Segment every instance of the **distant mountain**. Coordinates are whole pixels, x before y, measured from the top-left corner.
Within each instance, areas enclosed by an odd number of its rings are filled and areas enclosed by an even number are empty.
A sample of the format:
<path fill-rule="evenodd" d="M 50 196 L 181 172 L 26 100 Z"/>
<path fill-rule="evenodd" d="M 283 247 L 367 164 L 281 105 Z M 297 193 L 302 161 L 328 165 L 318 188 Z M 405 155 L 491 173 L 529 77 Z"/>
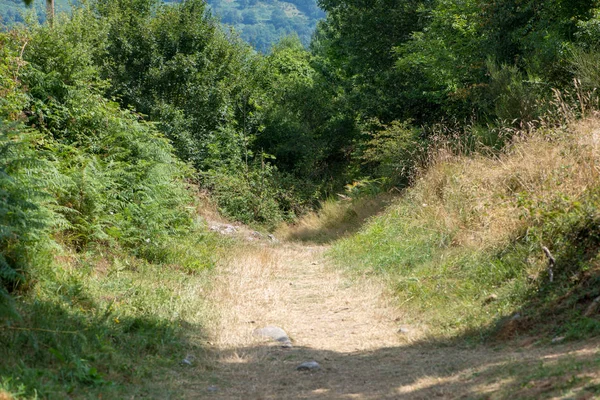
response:
<path fill-rule="evenodd" d="M 281 37 L 291 34 L 297 34 L 303 43 L 308 46 L 318 21 L 326 15 L 317 5 L 317 0 L 207 0 L 214 15 L 227 25 L 233 26 L 243 39 L 260 51 L 267 52 Z M 10 25 L 16 22 L 23 22 L 23 11 L 25 7 L 22 0 L 0 0 L 0 19 L 6 25 Z M 45 0 L 35 0 L 34 8 L 40 21 L 45 20 Z M 55 0 L 57 10 L 68 10 L 74 0 Z M 167 2 L 178 2 L 178 0 L 163 0 Z"/>
<path fill-rule="evenodd" d="M 305 45 L 309 44 L 317 22 L 326 15 L 318 6 L 316 0 L 289 0 L 285 1 L 275 0 L 207 0 L 216 16 L 220 18 L 223 23 L 234 27 L 244 39 L 260 51 L 265 52 L 282 37 L 291 34 L 297 34 Z"/>
<path fill-rule="evenodd" d="M 0 22 L 5 25 L 11 25 L 17 22 L 24 22 L 23 12 L 26 10 L 22 0 L 0 0 Z M 45 20 L 45 0 L 35 0 L 32 7 L 41 23 Z M 55 0 L 55 6 L 57 11 L 65 11 L 70 9 L 71 5 L 77 1 L 67 0 Z"/>

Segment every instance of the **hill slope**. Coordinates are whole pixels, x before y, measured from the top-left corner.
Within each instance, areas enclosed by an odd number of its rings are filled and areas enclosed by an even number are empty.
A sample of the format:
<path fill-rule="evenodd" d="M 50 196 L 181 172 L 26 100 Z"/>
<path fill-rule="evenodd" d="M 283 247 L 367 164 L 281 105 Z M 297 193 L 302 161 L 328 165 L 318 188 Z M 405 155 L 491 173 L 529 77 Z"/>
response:
<path fill-rule="evenodd" d="M 10 25 L 15 23 L 24 21 L 24 12 L 26 9 L 22 0 L 0 0 L 0 19 L 3 24 Z M 35 0 L 33 7 L 41 22 L 45 20 L 45 1 Z M 70 9 L 70 5 L 75 2 L 68 0 L 55 0 L 56 11 L 65 11 Z"/>
<path fill-rule="evenodd" d="M 447 148 L 440 150 L 429 168 L 399 200 L 358 234 L 335 244 L 333 254 L 339 264 L 359 272 L 380 274 L 386 277 L 414 324 L 425 324 L 430 335 L 452 336 L 465 333 L 495 338 L 506 338 L 525 333 L 539 335 L 543 341 L 558 337 L 575 339 L 598 334 L 600 330 L 600 316 L 598 312 L 600 271 L 600 173 L 600 120 L 595 118 L 572 124 L 564 130 L 541 130 L 525 141 L 518 141 L 501 154 L 492 157 L 455 155 Z M 555 265 L 550 265 L 546 250 L 555 258 Z"/>
<path fill-rule="evenodd" d="M 317 5 L 316 0 L 291 0 L 287 1 L 273 0 L 264 1 L 254 0 L 207 0 L 213 12 L 223 23 L 233 27 L 240 35 L 244 39 L 256 49 L 266 53 L 281 37 L 292 34 L 298 35 L 304 45 L 308 45 L 317 23 L 325 14 Z M 8 25 L 18 22 L 24 22 L 23 13 L 25 9 L 22 0 L 0 0 L 0 17 L 3 23 Z M 42 22 L 45 18 L 44 9 L 44 1 L 36 0 L 34 7 Z M 68 0 L 56 0 L 57 10 L 68 10 L 72 2 Z M 163 0 L 167 3 L 180 2 L 171 0 Z"/>
<path fill-rule="evenodd" d="M 268 1 L 242 0 L 227 1 L 223 0 L 208 0 L 215 14 L 220 18 L 223 23 L 233 26 L 240 34 L 242 38 L 248 42 L 259 51 L 265 52 L 283 36 L 296 33 L 304 44 L 308 45 L 317 23 L 325 14 L 317 5 L 315 0 L 294 0 L 286 1 L 272 0 Z"/>

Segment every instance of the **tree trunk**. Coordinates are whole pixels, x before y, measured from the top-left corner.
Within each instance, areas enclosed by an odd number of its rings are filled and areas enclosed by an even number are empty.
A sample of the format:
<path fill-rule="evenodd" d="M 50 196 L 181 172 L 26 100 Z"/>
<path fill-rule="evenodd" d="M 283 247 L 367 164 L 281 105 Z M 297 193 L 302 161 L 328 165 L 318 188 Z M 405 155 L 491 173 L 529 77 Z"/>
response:
<path fill-rule="evenodd" d="M 50 26 L 52 26 L 54 21 L 54 0 L 46 0 L 46 17 Z"/>

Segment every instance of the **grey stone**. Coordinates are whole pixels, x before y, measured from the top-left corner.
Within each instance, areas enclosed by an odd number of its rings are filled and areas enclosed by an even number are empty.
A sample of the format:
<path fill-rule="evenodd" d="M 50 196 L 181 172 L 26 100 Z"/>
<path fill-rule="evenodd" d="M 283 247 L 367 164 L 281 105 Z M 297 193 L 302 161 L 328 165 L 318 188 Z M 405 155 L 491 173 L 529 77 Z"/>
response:
<path fill-rule="evenodd" d="M 210 226 L 210 230 L 218 233 L 222 235 L 231 235 L 237 232 L 237 228 L 234 226 L 229 224 L 225 224 L 215 223 Z"/>
<path fill-rule="evenodd" d="M 196 358 L 192 355 L 187 355 L 180 363 L 181 365 L 192 366 L 195 359 Z"/>
<path fill-rule="evenodd" d="M 559 343 L 565 340 L 565 337 L 563 336 L 558 336 L 560 337 L 556 337 L 551 340 L 551 344 L 552 343 L 554 344 Z"/>
<path fill-rule="evenodd" d="M 299 365 L 296 369 L 299 371 L 316 371 L 321 369 L 321 367 L 319 363 L 315 361 L 308 361 Z"/>
<path fill-rule="evenodd" d="M 218 391 L 220 389 L 216 386 L 209 386 L 207 389 L 207 391 L 213 393 Z"/>
<path fill-rule="evenodd" d="M 281 343 L 283 348 L 291 348 L 292 344 L 290 339 L 286 332 L 282 329 L 278 327 L 274 326 L 267 326 L 267 327 L 255 329 L 253 333 L 256 336 L 264 337 L 272 339 Z"/>

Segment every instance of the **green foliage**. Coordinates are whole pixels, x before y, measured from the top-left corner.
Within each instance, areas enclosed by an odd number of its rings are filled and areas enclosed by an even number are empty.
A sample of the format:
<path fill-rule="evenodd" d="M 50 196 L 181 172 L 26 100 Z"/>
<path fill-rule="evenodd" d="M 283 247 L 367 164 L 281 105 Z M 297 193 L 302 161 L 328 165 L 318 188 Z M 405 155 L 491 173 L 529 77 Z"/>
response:
<path fill-rule="evenodd" d="M 277 199 L 280 189 L 274 185 L 273 173 L 277 173 L 269 164 L 265 164 L 260 168 L 253 168 L 244 173 L 232 173 L 228 171 L 211 171 L 206 174 L 206 185 L 211 189 L 213 197 L 216 201 L 222 214 L 226 217 L 247 223 L 260 223 L 270 228 L 274 227 L 283 220 L 286 216 L 279 207 Z"/>
<path fill-rule="evenodd" d="M 250 50 L 239 42 L 223 33 L 206 13 L 206 7 L 203 2 L 194 0 L 171 6 L 160 6 L 157 2 L 147 1 L 128 4 L 120 2 L 98 4 L 99 11 L 108 25 L 107 46 L 97 54 L 102 60 L 103 75 L 111 81 L 110 93 L 119 97 L 121 104 L 131 106 L 159 122 L 159 127 L 173 142 L 181 158 L 191 162 L 199 169 L 207 169 L 219 163 L 239 157 L 241 136 L 238 127 L 243 123 L 237 113 L 252 74 L 253 62 Z"/>
<path fill-rule="evenodd" d="M 266 91 L 261 106 L 263 117 L 263 127 L 254 144 L 254 148 L 265 149 L 276 158 L 272 161 L 280 171 L 290 174 L 305 187 L 310 188 L 302 198 L 307 200 L 316 194 L 320 197 L 326 197 L 342 187 L 351 178 L 347 168 L 353 149 L 353 142 L 359 133 L 351 116 L 345 113 L 344 99 L 340 99 L 336 90 L 318 69 L 317 60 L 307 51 L 303 47 L 297 38 L 291 37 L 281 41 L 267 58 L 263 77 L 269 79 L 261 82 Z"/>
<path fill-rule="evenodd" d="M 422 10 L 428 8 L 429 1 L 411 1 L 397 2 L 385 0 L 379 0 L 367 3 L 358 1 L 344 1 L 333 0 L 320 2 L 327 15 L 325 22 L 318 27 L 315 51 L 317 55 L 327 59 L 325 76 L 341 74 L 340 88 L 350 103 L 349 113 L 368 119 L 375 117 L 386 123 L 396 120 L 417 119 L 418 115 L 411 115 L 420 111 L 427 114 L 433 106 L 414 98 L 413 85 L 419 85 L 423 77 L 410 71 L 400 72 L 394 68 L 397 59 L 392 49 L 410 40 L 412 33 L 421 29 L 427 19 L 420 14 Z"/>
<path fill-rule="evenodd" d="M 600 60 L 600 53 L 598 49 L 589 49 L 580 48 L 572 50 L 571 61 L 571 65 L 575 76 L 579 81 L 584 89 L 589 91 L 593 91 L 600 87 L 600 70 L 598 67 L 598 60 Z"/>
<path fill-rule="evenodd" d="M 50 163 L 37 159 L 34 149 L 36 143 L 40 138 L 16 123 L 0 122 L 0 218 L 2 225 L 0 232 L 0 318 L 13 313 L 8 294 L 26 285 L 30 279 L 31 267 L 38 265 L 44 265 L 49 263 L 50 231 L 58 223 L 59 219 L 52 211 L 52 200 L 47 190 L 57 183 L 56 172 Z"/>
<path fill-rule="evenodd" d="M 173 156 L 171 146 L 152 126 L 141 121 L 129 111 L 120 110 L 118 104 L 102 97 L 101 91 L 106 87 L 92 59 L 99 37 L 85 32 L 84 21 L 89 28 L 88 19 L 82 14 L 78 14 L 70 21 L 52 29 L 41 27 L 33 35 L 24 56 L 30 64 L 24 73 L 23 80 L 29 89 L 30 103 L 30 123 L 49 135 L 48 147 L 57 159 L 58 169 L 66 178 L 66 182 L 55 193 L 70 226 L 63 232 L 66 240 L 81 248 L 93 241 L 115 242 L 134 249 L 146 241 L 160 241 L 162 236 L 173 234 L 189 225 L 190 215 L 184 206 L 191 201 L 182 183 L 187 169 Z"/>
<path fill-rule="evenodd" d="M 186 181 L 193 169 L 177 158 L 171 144 L 152 123 L 104 96 L 110 84 L 102 78 L 96 57 L 108 44 L 108 26 L 89 9 L 82 9 L 67 19 L 59 19 L 53 28 L 34 26 L 0 36 L 0 239 L 0 356 L 7 361 L 0 366 L 1 388 L 22 398 L 85 396 L 131 397 L 131 382 L 154 379 L 165 366 L 174 366 L 190 352 L 201 351 L 198 342 L 183 336 L 183 321 L 200 326 L 199 311 L 203 302 L 197 291 L 205 284 L 203 274 L 213 266 L 218 252 L 216 241 L 200 226 L 193 224 L 194 202 Z M 157 386 L 155 393 L 163 393 L 169 389 Z"/>
<path fill-rule="evenodd" d="M 271 95 L 276 76 L 267 68 L 261 56 L 254 53 L 237 39 L 224 33 L 208 15 L 203 2 L 195 0 L 167 7 L 151 1 L 142 1 L 133 4 L 116 2 L 98 4 L 98 9 L 108 28 L 104 50 L 97 51 L 97 57 L 102 59 L 102 72 L 111 82 L 109 93 L 119 97 L 120 104 L 131 106 L 148 115 L 171 140 L 181 158 L 190 162 L 206 177 L 205 184 L 213 190 L 221 207 L 227 215 L 245 222 L 263 222 L 271 225 L 301 206 L 288 204 L 290 195 L 270 195 L 277 191 L 291 193 L 291 188 L 274 188 L 273 168 L 259 156 L 267 144 L 277 158 L 280 154 L 276 146 L 263 141 L 271 135 L 264 127 L 271 122 L 272 109 L 279 106 Z M 299 203 L 304 199 L 296 199 L 291 203 Z M 284 90 L 297 89 L 288 85 Z M 288 167 L 295 160 L 289 160 Z M 305 52 L 300 45 L 299 51 Z"/>
<path fill-rule="evenodd" d="M 526 79 L 516 66 L 505 66 L 498 67 L 493 63 L 488 61 L 488 69 L 490 77 L 490 82 L 488 90 L 488 95 L 495 109 L 489 111 L 500 120 L 510 123 L 515 121 L 521 124 L 535 121 L 542 117 L 547 111 L 544 106 L 545 97 L 548 97 L 549 91 L 546 84 L 538 79 L 531 77 Z"/>
<path fill-rule="evenodd" d="M 413 178 L 419 163 L 422 159 L 425 152 L 422 142 L 419 137 L 421 132 L 411 127 L 408 123 L 401 123 L 395 120 L 390 125 L 385 126 L 375 120 L 370 123 L 372 130 L 369 134 L 372 138 L 365 145 L 365 149 L 362 155 L 362 162 L 373 166 L 373 170 L 377 177 L 389 179 L 393 185 L 408 181 Z"/>
<path fill-rule="evenodd" d="M 47 190 L 55 186 L 60 182 L 54 165 L 43 158 L 39 159 L 35 149 L 42 140 L 42 136 L 27 129 L 19 122 L 14 120 L 20 113 L 20 108 L 24 105 L 26 100 L 18 80 L 18 75 L 21 65 L 18 58 L 17 45 L 9 36 L 0 35 L 0 51 L 2 55 L 0 63 L 0 92 L 3 96 L 0 105 L 0 219 L 1 223 L 0 236 L 0 319 L 15 314 L 8 294 L 28 284 L 31 266 L 48 264 L 51 229 L 61 221 L 52 211 L 53 201 Z"/>
<path fill-rule="evenodd" d="M 140 255 L 144 255 L 144 248 L 157 245 L 189 228 L 191 220 L 190 205 L 191 199 L 183 180 L 190 170 L 174 157 L 172 147 L 150 124 L 140 121 L 137 116 L 103 97 L 101 92 L 107 87 L 93 61 L 95 50 L 102 41 L 102 25 L 92 23 L 89 12 L 84 10 L 55 28 L 37 27 L 29 32 L 16 32 L 1 37 L 3 57 L 0 66 L 0 89 L 3 93 L 0 150 L 2 232 L 0 236 L 2 295 L 27 286 L 31 275 L 39 274 L 39 269 L 49 263 L 53 236 L 81 251 L 91 244 L 103 243 L 114 246 L 123 246 Z"/>
<path fill-rule="evenodd" d="M 315 52 L 327 60 L 329 67 L 342 74 L 340 87 L 351 102 L 350 111 L 365 122 L 374 117 L 386 123 L 396 120 L 412 120 L 419 125 L 430 125 L 442 120 L 467 120 L 475 118 L 490 122 L 497 120 L 518 120 L 523 124 L 536 119 L 545 111 L 542 103 L 551 95 L 551 86 L 562 86 L 571 82 L 567 59 L 568 49 L 578 42 L 594 43 L 593 2 L 582 1 L 567 5 L 561 0 L 545 2 L 502 0 L 491 3 L 479 0 L 459 1 L 415 1 L 392 5 L 383 1 L 366 3 L 331 1 L 321 1 L 329 16 L 317 31 Z M 488 59 L 507 67 L 491 68 Z"/>
<path fill-rule="evenodd" d="M 283 221 L 290 222 L 296 217 L 308 211 L 318 200 L 318 188 L 311 181 L 303 181 L 292 175 L 280 172 L 276 167 L 268 162 L 273 157 L 263 154 L 261 162 L 256 162 L 248 166 L 241 166 L 239 170 L 223 169 L 214 169 L 203 174 L 204 186 L 211 190 L 212 197 L 216 202 L 221 213 L 228 218 L 251 224 L 259 224 L 269 229 L 273 229 Z"/>

